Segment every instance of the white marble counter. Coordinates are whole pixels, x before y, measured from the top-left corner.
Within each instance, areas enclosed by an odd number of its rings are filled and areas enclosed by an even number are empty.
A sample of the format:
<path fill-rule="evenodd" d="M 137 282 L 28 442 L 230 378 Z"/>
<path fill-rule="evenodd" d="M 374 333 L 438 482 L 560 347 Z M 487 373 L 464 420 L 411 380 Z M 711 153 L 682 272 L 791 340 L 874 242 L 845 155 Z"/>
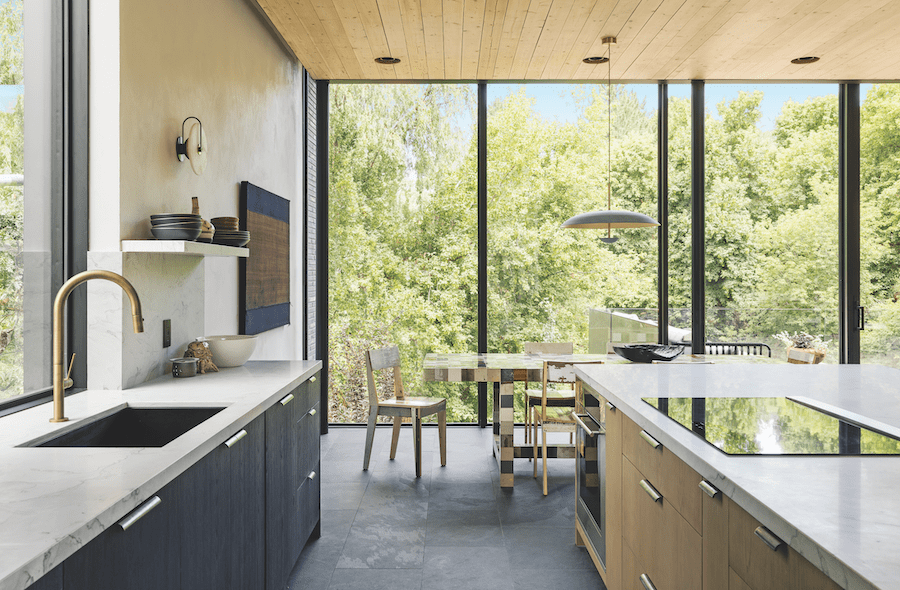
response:
<path fill-rule="evenodd" d="M 321 368 L 320 361 L 261 361 L 185 379 L 174 379 L 169 375 L 125 391 L 86 391 L 66 398 L 65 412 L 71 421 L 51 425 L 52 408 L 48 403 L 0 419 L 0 528 L 0 590 L 19 590 L 25 588 L 151 496 Z M 72 429 L 85 419 L 124 404 L 136 406 L 157 406 L 226 407 L 223 411 L 161 448 L 23 448 L 18 446 L 52 432 Z"/>
<path fill-rule="evenodd" d="M 887 431 L 900 435 L 900 371 L 875 365 L 653 365 L 601 366 L 578 368 L 580 377 L 658 440 L 845 589 L 850 590 L 900 590 L 900 456 L 843 457 L 839 456 L 728 456 L 645 403 L 640 397 L 764 397 L 801 396 L 824 402 L 881 423 Z"/>

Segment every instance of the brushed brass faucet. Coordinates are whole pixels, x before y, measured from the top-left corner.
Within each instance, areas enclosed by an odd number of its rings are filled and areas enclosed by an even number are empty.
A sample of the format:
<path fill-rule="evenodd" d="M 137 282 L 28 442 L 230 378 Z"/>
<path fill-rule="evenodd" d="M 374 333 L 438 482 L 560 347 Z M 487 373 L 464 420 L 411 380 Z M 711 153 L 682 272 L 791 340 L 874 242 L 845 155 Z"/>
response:
<path fill-rule="evenodd" d="M 76 274 L 63 284 L 56 296 L 53 308 L 52 364 L 53 374 L 53 418 L 49 421 L 55 423 L 69 421 L 64 415 L 63 353 L 63 314 L 66 301 L 72 290 L 80 284 L 92 279 L 104 279 L 115 283 L 123 289 L 130 299 L 134 332 L 139 333 L 143 332 L 143 322 L 140 299 L 131 283 L 120 275 L 110 271 L 100 270 L 91 270 Z"/>

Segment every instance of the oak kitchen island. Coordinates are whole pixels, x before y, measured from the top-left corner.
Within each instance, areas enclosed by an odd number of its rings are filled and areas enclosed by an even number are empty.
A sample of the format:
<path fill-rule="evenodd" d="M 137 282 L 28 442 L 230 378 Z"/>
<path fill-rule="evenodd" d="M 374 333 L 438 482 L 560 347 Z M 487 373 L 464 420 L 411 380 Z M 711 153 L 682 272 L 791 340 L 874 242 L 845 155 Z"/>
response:
<path fill-rule="evenodd" d="M 35 588 L 281 588 L 308 537 L 316 535 L 320 525 L 319 477 L 320 361 L 262 361 L 186 379 L 165 376 L 124 391 L 88 391 L 66 398 L 67 423 L 50 424 L 51 404 L 43 404 L 0 419 L 0 459 L 4 467 L 0 487 L 0 590 Z M 123 408 L 207 408 L 215 414 L 162 447 L 105 448 L 58 448 L 30 446 L 61 432 L 70 431 L 100 415 L 111 414 Z"/>
<path fill-rule="evenodd" d="M 764 398 L 802 397 L 896 437 L 900 436 L 900 371 L 876 365 L 645 365 L 580 367 L 578 371 L 587 395 L 606 407 L 606 490 L 605 571 L 600 568 L 610 590 L 690 587 L 708 590 L 760 590 L 778 588 L 900 589 L 900 495 L 900 456 L 728 455 L 642 399 Z"/>

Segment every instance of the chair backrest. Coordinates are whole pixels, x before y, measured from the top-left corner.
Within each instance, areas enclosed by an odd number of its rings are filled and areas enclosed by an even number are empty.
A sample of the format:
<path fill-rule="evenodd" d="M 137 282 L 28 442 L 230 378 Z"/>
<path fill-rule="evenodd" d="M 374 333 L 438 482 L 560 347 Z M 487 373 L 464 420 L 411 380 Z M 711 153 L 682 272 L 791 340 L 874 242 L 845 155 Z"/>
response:
<path fill-rule="evenodd" d="M 574 345 L 570 342 L 550 343 L 552 342 L 525 342 L 523 345 L 524 352 L 527 354 L 573 354 L 574 350 Z"/>
<path fill-rule="evenodd" d="M 546 400 L 546 394 L 547 384 L 552 383 L 576 383 L 575 367 L 578 365 L 603 364 L 603 361 L 599 360 L 576 363 L 571 361 L 549 361 L 544 361 L 543 367 L 544 397 L 544 403 Z"/>
<path fill-rule="evenodd" d="M 371 350 L 367 350 L 365 354 L 367 374 L 367 382 L 370 407 L 377 406 L 378 400 L 378 394 L 375 382 L 374 372 L 389 368 L 393 368 L 394 396 L 400 399 L 404 399 L 404 393 L 400 368 L 399 348 L 395 345 L 387 348 Z"/>
<path fill-rule="evenodd" d="M 770 346 L 764 343 L 740 342 L 705 342 L 706 354 L 717 355 L 766 355 L 771 358 L 771 350 Z"/>

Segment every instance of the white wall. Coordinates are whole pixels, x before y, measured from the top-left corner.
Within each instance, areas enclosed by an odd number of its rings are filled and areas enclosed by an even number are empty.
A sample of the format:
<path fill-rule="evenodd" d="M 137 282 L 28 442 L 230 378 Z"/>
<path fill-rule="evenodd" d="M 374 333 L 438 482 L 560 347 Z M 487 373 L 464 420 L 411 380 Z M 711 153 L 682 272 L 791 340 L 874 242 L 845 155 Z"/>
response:
<path fill-rule="evenodd" d="M 174 3 L 167 0 L 91 0 L 91 202 L 90 266 L 116 266 L 134 283 L 142 299 L 146 333 L 131 335 L 130 313 L 125 313 L 127 298 L 111 294 L 112 285 L 92 284 L 89 291 L 89 388 L 125 388 L 162 374 L 167 367 L 164 359 L 181 354 L 187 342 L 199 335 L 235 334 L 239 329 L 237 258 L 189 258 L 119 253 L 120 240 L 149 238 L 149 215 L 162 212 L 190 212 L 192 196 L 198 196 L 203 217 L 238 216 L 239 183 L 245 179 L 291 201 L 292 318 L 291 325 L 261 334 L 254 359 L 302 359 L 301 273 L 303 212 L 302 201 L 302 79 L 300 65 L 285 52 L 247 0 L 196 0 Z M 207 171 L 201 176 L 194 175 L 188 162 L 178 163 L 173 148 L 184 118 L 200 117 L 209 142 Z M 161 348 L 162 320 L 172 319 L 173 348 Z M 92 337 L 95 324 L 104 335 L 121 325 L 120 334 Z"/>

